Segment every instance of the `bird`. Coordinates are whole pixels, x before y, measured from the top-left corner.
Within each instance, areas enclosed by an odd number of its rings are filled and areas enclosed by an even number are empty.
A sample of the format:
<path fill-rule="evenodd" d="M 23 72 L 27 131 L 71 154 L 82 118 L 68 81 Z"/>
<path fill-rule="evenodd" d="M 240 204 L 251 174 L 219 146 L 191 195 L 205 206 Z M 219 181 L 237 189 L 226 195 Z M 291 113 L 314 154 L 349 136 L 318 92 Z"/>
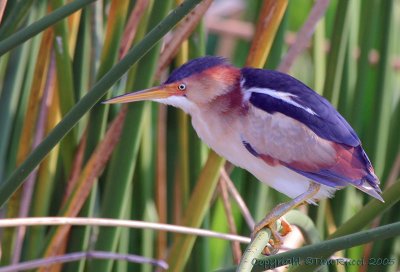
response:
<path fill-rule="evenodd" d="M 191 116 L 192 126 L 202 141 L 218 154 L 237 166 L 245 169 L 262 182 L 293 199 L 277 206 L 259 223 L 255 226 L 253 234 L 268 226 L 279 244 L 279 235 L 274 228 L 274 224 L 290 210 L 304 203 L 316 204 L 319 200 L 332 197 L 335 191 L 348 186 L 352 186 L 383 202 L 382 192 L 379 186 L 380 182 L 356 132 L 335 108 L 323 97 L 302 82 L 289 75 L 276 71 L 249 67 L 237 68 L 226 59 L 216 56 L 206 56 L 191 60 L 174 70 L 165 82 L 158 86 L 141 91 L 124 94 L 104 101 L 105 104 L 125 103 L 148 100 L 170 105 L 181 109 Z M 290 231 L 290 226 L 283 219 L 282 224 L 282 236 Z"/>

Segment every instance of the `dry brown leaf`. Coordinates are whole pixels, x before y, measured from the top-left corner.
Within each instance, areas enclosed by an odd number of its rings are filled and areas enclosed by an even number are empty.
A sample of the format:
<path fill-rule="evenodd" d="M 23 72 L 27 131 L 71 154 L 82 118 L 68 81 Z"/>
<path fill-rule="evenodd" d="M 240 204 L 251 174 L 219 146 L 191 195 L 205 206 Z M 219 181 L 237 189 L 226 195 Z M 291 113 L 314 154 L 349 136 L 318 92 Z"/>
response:
<path fill-rule="evenodd" d="M 112 122 L 107 131 L 103 140 L 99 144 L 85 166 L 79 178 L 79 180 L 72 193 L 70 198 L 63 209 L 61 216 L 72 217 L 76 216 L 78 214 L 86 200 L 92 188 L 95 181 L 103 171 L 115 147 L 119 140 L 122 130 L 127 110 L 127 106 L 122 108 L 117 117 Z M 53 256 L 58 253 L 60 245 L 62 245 L 71 226 L 59 226 L 55 232 L 45 253 L 45 257 Z"/>
<path fill-rule="evenodd" d="M 264 0 L 262 8 L 256 28 L 254 37 L 247 60 L 246 61 L 246 66 L 250 66 L 258 68 L 262 68 L 266 60 L 272 45 L 274 38 L 279 26 L 282 19 L 287 6 L 288 2 L 287 0 Z"/>
<path fill-rule="evenodd" d="M 161 54 L 158 64 L 157 70 L 155 74 L 155 78 L 159 78 L 163 70 L 167 67 L 178 52 L 182 43 L 188 38 L 195 28 L 200 20 L 211 4 L 213 0 L 204 0 L 194 9 L 187 15 L 177 27 L 170 37 L 165 43 L 165 46 Z"/>
<path fill-rule="evenodd" d="M 7 0 L 4 0 L 0 1 L 0 23 L 1 23 L 3 16 L 4 12 L 7 2 Z"/>
<path fill-rule="evenodd" d="M 134 38 L 136 34 L 138 25 L 144 13 L 144 10 L 148 7 L 149 1 L 147 0 L 137 0 L 134 8 L 130 16 L 127 24 L 125 28 L 124 32 L 122 36 L 121 44 L 119 52 L 119 59 L 122 59 L 126 54 L 129 50 L 133 42 Z"/>

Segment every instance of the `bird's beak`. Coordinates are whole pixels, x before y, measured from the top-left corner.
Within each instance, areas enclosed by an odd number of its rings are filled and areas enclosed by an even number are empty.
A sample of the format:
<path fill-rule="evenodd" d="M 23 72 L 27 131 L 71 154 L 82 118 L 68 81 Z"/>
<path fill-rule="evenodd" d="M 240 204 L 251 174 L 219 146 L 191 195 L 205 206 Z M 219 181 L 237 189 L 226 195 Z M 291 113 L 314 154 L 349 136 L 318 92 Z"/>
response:
<path fill-rule="evenodd" d="M 105 104 L 109 104 L 126 103 L 140 101 L 149 100 L 164 99 L 174 95 L 183 95 L 181 91 L 179 91 L 175 85 L 163 85 L 151 88 L 140 91 L 129 93 L 112 98 L 101 103 Z"/>

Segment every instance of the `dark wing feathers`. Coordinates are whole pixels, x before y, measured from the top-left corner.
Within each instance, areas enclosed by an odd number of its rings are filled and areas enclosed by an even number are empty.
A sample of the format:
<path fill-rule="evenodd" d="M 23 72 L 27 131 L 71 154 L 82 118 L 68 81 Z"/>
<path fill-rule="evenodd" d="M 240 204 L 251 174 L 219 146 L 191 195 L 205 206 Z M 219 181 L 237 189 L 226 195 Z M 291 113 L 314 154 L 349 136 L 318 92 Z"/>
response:
<path fill-rule="evenodd" d="M 291 94 L 294 101 L 303 106 L 312 110 L 317 115 L 313 115 L 300 108 L 291 105 L 267 95 L 259 93 L 253 93 L 250 98 L 250 102 L 256 107 L 270 113 L 279 112 L 297 120 L 304 124 L 320 137 L 337 143 L 344 144 L 355 147 L 360 145 L 360 140 L 354 131 L 344 118 L 340 115 L 328 101 L 301 82 L 291 76 L 275 71 L 250 68 L 242 68 L 242 76 L 244 80 L 244 89 L 257 88 L 266 88 L 280 92 L 285 92 Z"/>
<path fill-rule="evenodd" d="M 284 162 L 280 162 L 290 169 L 317 182 L 334 187 L 350 184 L 378 199 L 383 201 L 380 195 L 379 181 L 375 174 L 370 161 L 364 150 L 362 149 L 360 140 L 353 129 L 348 123 L 335 109 L 328 101 L 301 82 L 290 76 L 279 72 L 252 68 L 242 68 L 242 83 L 245 90 L 253 88 L 269 89 L 268 92 L 274 91 L 288 95 L 285 99 L 290 99 L 290 102 L 284 100 L 285 96 L 276 96 L 253 90 L 250 95 L 249 101 L 253 106 L 271 114 L 279 112 L 300 122 L 308 127 L 317 135 L 336 144 L 338 157 L 338 163 L 329 167 L 322 167 L 318 170 L 308 171 Z M 253 148 L 249 149 L 250 143 L 245 147 L 253 154 L 260 151 Z M 293 105 L 294 101 L 298 105 Z"/>

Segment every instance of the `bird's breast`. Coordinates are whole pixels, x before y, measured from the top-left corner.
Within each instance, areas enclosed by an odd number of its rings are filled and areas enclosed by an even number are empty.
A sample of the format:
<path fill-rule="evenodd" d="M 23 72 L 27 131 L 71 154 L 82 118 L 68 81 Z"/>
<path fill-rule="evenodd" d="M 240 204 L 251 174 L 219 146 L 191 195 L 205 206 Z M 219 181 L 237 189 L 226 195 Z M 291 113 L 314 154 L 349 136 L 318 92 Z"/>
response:
<path fill-rule="evenodd" d="M 192 124 L 199 137 L 211 148 L 219 154 L 238 166 L 244 167 L 241 162 L 237 159 L 242 153 L 246 151 L 240 139 L 240 122 L 239 118 L 231 118 L 227 116 L 216 116 L 209 112 L 202 111 L 192 115 Z"/>
<path fill-rule="evenodd" d="M 203 111 L 192 114 L 192 124 L 198 135 L 207 145 L 217 153 L 235 165 L 245 169 L 251 173 L 262 182 L 267 184 L 278 191 L 292 198 L 293 198 L 307 191 L 309 184 L 309 179 L 281 165 L 270 165 L 247 150 L 243 142 L 243 129 L 245 129 L 242 122 L 248 122 L 247 117 L 238 115 L 235 118 L 219 116 L 212 116 L 209 111 Z M 335 189 L 322 185 L 321 189 L 314 199 L 321 199 L 331 196 Z"/>
<path fill-rule="evenodd" d="M 246 116 L 239 116 L 235 119 L 230 119 L 229 123 L 217 116 L 210 116 L 210 112 L 203 112 L 203 114 L 192 114 L 192 124 L 198 135 L 208 146 L 221 156 L 238 166 L 247 170 L 261 181 L 292 198 L 293 198 L 306 191 L 309 185 L 309 179 L 302 176 L 280 165 L 273 166 L 268 164 L 248 151 L 243 143 L 241 132 L 243 119 Z M 316 197 L 317 199 L 329 197 L 334 189 L 323 185 L 322 188 Z"/>

